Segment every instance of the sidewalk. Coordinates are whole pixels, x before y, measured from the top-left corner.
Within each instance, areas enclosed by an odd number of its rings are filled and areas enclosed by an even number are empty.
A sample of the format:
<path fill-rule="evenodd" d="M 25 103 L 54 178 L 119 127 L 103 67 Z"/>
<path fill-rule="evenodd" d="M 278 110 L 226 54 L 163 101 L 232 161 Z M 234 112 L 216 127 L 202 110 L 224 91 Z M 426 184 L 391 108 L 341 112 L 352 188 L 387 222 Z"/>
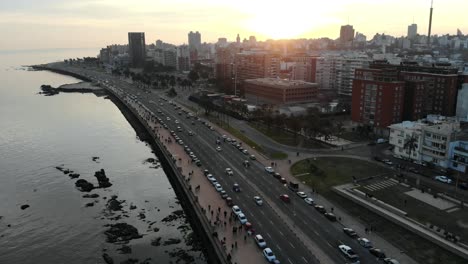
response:
<path fill-rule="evenodd" d="M 256 245 L 252 237 L 248 236 L 242 225 L 236 219 L 231 216 L 231 209 L 221 197 L 204 175 L 202 169 L 191 163 L 191 159 L 185 152 L 182 146 L 176 143 L 174 139 L 170 134 L 168 130 L 163 128 L 158 124 L 154 122 L 148 122 L 149 126 L 156 131 L 156 135 L 160 138 L 160 142 L 164 144 L 169 152 L 177 158 L 176 165 L 182 169 L 182 173 L 190 184 L 192 192 L 198 197 L 198 201 L 205 212 L 205 215 L 209 221 L 212 228 L 211 233 L 217 232 L 219 241 L 225 245 L 226 254 L 230 254 L 232 258 L 232 263 L 245 264 L 263 263 L 263 255 Z M 146 109 L 135 104 L 133 105 L 142 115 Z M 233 226 L 238 228 L 236 233 L 233 232 Z M 172 143 L 166 141 L 171 137 Z M 216 223 L 217 218 L 220 220 Z"/>

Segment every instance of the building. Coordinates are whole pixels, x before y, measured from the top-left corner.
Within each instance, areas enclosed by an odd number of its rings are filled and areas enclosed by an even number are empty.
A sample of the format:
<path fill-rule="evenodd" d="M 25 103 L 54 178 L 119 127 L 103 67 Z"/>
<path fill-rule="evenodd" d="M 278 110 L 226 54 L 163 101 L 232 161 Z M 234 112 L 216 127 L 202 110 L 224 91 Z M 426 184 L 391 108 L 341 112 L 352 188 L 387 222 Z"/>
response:
<path fill-rule="evenodd" d="M 173 69 L 177 69 L 177 60 L 178 62 L 177 55 L 177 50 L 174 48 L 170 49 L 168 49 L 164 50 L 163 54 L 164 58 L 164 62 L 163 65 L 168 67 L 172 67 Z"/>
<path fill-rule="evenodd" d="M 128 35 L 129 44 L 129 48 L 130 64 L 134 67 L 143 67 L 145 62 L 146 56 L 146 51 L 145 36 L 144 32 L 129 32 Z"/>
<path fill-rule="evenodd" d="M 102 48 L 100 51 L 100 55 L 99 60 L 100 58 L 101 63 L 105 64 L 109 64 L 110 63 L 111 53 L 111 52 L 110 48 Z"/>
<path fill-rule="evenodd" d="M 389 126 L 390 130 L 389 142 L 393 147 L 393 153 L 395 157 L 410 160 L 421 164 L 432 164 L 439 167 L 448 168 L 450 165 L 450 148 L 451 142 L 455 140 L 456 135 L 460 130 L 460 123 L 454 119 L 430 114 L 427 118 L 414 122 L 407 121 Z M 415 146 L 410 149 L 410 145 Z"/>
<path fill-rule="evenodd" d="M 466 84 L 463 84 L 461 89 L 458 91 L 458 95 L 456 109 L 456 116 L 466 121 L 468 121 L 468 83 L 464 83 Z"/>
<path fill-rule="evenodd" d="M 468 172 L 467 170 L 468 162 L 468 141 L 452 141 L 454 142 L 450 142 L 449 151 L 449 165 L 448 167 L 454 170 L 461 172 L 465 174 Z"/>
<path fill-rule="evenodd" d="M 189 71 L 190 69 L 191 62 L 190 59 L 190 51 L 188 45 L 181 45 L 177 47 L 177 70 L 180 71 Z"/>
<path fill-rule="evenodd" d="M 342 25 L 340 29 L 340 44 L 346 46 L 351 46 L 354 39 L 355 30 L 354 29 L 352 25 Z"/>
<path fill-rule="evenodd" d="M 356 69 L 355 73 L 355 77 L 353 81 L 352 96 L 352 109 L 351 111 L 352 121 L 380 129 L 380 133 L 384 133 L 387 127 L 392 124 L 401 122 L 403 117 L 404 95 L 404 82 L 398 80 L 395 72 L 391 73 L 377 69 Z"/>
<path fill-rule="evenodd" d="M 188 42 L 189 48 L 191 51 L 195 50 L 199 51 L 201 46 L 201 35 L 198 31 L 194 32 L 190 31 L 188 34 Z"/>
<path fill-rule="evenodd" d="M 234 68 L 233 66 L 234 86 L 235 92 L 243 93 L 243 81 L 249 79 L 266 78 L 270 77 L 275 78 L 279 75 L 280 69 L 280 59 L 281 59 L 279 54 L 266 51 L 244 51 L 236 54 L 235 59 Z"/>
<path fill-rule="evenodd" d="M 233 78 L 234 78 L 233 72 L 234 64 L 234 59 L 237 48 L 233 47 L 222 47 L 218 46 L 216 49 L 215 58 L 215 66 L 214 68 L 215 72 L 215 76 L 218 85 L 222 87 L 223 91 L 228 94 L 234 94 L 234 82 Z"/>
<path fill-rule="evenodd" d="M 316 79 L 317 59 L 318 57 L 305 54 L 296 54 L 289 57 L 294 63 L 291 70 L 291 80 L 302 80 L 302 81 L 315 83 Z"/>
<path fill-rule="evenodd" d="M 416 38 L 417 34 L 417 24 L 413 24 L 415 23 L 412 24 L 408 26 L 407 34 L 407 38 L 411 40 L 414 40 Z"/>
<path fill-rule="evenodd" d="M 297 81 L 285 80 L 274 78 L 260 78 L 256 79 L 251 79 L 245 80 L 244 86 L 245 96 L 249 102 L 259 105 L 262 104 L 273 104 L 275 105 L 292 104 L 309 102 L 317 98 L 318 86 L 316 83 L 309 83 L 302 81 Z"/>

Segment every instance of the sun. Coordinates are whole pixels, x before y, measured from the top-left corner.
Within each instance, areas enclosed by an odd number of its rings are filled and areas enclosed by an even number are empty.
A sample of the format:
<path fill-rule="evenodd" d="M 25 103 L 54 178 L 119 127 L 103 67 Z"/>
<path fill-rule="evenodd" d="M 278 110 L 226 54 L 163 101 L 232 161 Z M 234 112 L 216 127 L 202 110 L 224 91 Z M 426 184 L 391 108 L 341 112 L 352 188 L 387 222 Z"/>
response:
<path fill-rule="evenodd" d="M 322 17 L 324 9 L 328 6 L 323 4 L 316 6 L 317 2 L 312 0 L 304 1 L 291 0 L 286 5 L 282 0 L 280 5 L 277 1 L 265 2 L 261 1 L 252 3 L 249 8 L 250 14 L 250 19 L 247 19 L 245 26 L 252 31 L 270 38 L 278 39 L 295 38 L 300 37 L 309 32 L 311 32 L 315 29 L 323 25 L 326 19 Z M 264 4 L 258 4 L 259 2 Z"/>

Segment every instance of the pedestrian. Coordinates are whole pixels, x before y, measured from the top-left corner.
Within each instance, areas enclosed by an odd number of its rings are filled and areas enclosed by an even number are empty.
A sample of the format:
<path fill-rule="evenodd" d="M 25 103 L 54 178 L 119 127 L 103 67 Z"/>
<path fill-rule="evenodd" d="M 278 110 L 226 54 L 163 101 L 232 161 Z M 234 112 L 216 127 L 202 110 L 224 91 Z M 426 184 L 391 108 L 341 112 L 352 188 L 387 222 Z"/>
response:
<path fill-rule="evenodd" d="M 209 204 L 208 206 L 208 210 L 211 210 L 211 206 Z"/>
<path fill-rule="evenodd" d="M 234 246 L 235 244 L 235 248 L 239 247 L 237 246 L 237 242 L 236 240 Z"/>
<path fill-rule="evenodd" d="M 213 217 L 214 212 L 215 211 L 211 210 L 211 216 Z"/>
<path fill-rule="evenodd" d="M 218 212 L 222 211 L 221 210 L 220 206 L 219 208 L 218 206 Z"/>
<path fill-rule="evenodd" d="M 244 241 L 246 241 L 247 237 L 248 236 L 244 235 Z"/>
<path fill-rule="evenodd" d="M 225 209 L 224 214 L 224 218 L 228 217 L 227 216 L 227 211 Z"/>
<path fill-rule="evenodd" d="M 365 233 L 368 234 L 368 228 L 366 226 L 365 231 Z"/>
<path fill-rule="evenodd" d="M 224 221 L 224 227 L 228 226 L 227 225 L 226 221 Z"/>
<path fill-rule="evenodd" d="M 331 212 L 333 213 L 334 212 L 334 208 L 332 206 L 331 208 Z"/>

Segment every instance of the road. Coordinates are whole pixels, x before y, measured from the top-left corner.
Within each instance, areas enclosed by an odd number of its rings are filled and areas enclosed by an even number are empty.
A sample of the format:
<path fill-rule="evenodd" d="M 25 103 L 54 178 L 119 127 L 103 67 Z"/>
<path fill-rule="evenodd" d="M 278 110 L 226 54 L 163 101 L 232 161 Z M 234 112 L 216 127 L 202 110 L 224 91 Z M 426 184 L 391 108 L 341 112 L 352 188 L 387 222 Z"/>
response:
<path fill-rule="evenodd" d="M 138 96 L 139 101 L 155 113 L 159 110 L 164 113 L 160 118 L 170 117 L 171 121 L 165 123 L 175 132 L 177 126 L 183 127 L 183 132 L 178 133 L 179 137 L 192 149 L 202 162 L 204 168 L 208 169 L 217 179 L 232 198 L 238 204 L 255 227 L 258 233 L 262 234 L 269 245 L 282 263 L 315 263 L 315 254 L 321 259 L 328 259 L 327 263 L 344 263 L 348 260 L 339 252 L 337 246 L 341 243 L 351 246 L 360 257 L 361 263 L 380 263 L 368 251 L 360 246 L 355 239 L 350 238 L 343 233 L 340 223 L 332 223 L 321 214 L 290 191 L 276 179 L 264 171 L 264 166 L 258 162 L 251 162 L 252 166 L 246 168 L 241 164 L 247 157 L 231 144 L 221 143 L 222 151 L 217 153 L 215 141 L 221 135 L 198 122 L 194 125 L 184 115 L 179 116 L 172 106 L 164 101 L 162 107 L 159 102 L 159 95 L 152 93 L 147 94 L 125 81 L 107 74 L 74 68 L 75 72 L 85 75 L 94 80 L 110 80 L 111 84 L 120 88 L 126 92 Z M 286 204 L 279 199 L 279 194 L 289 194 L 292 203 Z M 252 199 L 256 195 L 261 196 L 265 202 L 263 206 L 257 206 Z M 234 183 L 238 183 L 241 187 L 242 191 L 238 193 L 233 192 L 231 188 Z M 233 168 L 234 176 L 227 176 L 224 169 L 228 167 Z M 187 130 L 195 131 L 195 136 L 189 136 Z M 177 118 L 181 122 L 178 124 L 174 123 Z"/>

